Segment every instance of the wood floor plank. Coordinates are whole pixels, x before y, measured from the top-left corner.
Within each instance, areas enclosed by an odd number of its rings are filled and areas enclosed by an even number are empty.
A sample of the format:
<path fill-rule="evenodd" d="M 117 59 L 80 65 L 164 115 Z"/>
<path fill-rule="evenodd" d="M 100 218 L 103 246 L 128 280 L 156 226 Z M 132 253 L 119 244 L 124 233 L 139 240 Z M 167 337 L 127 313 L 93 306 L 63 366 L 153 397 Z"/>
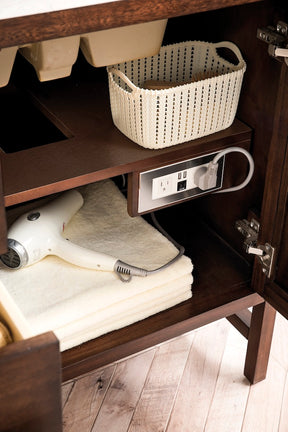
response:
<path fill-rule="evenodd" d="M 279 312 L 276 316 L 274 332 L 272 342 L 271 355 L 275 360 L 279 362 L 281 366 L 285 368 L 288 372 L 288 320 L 284 318 Z"/>
<path fill-rule="evenodd" d="M 224 320 L 199 330 L 195 334 L 195 335 L 189 356 L 180 385 L 179 390 L 167 430 L 167 432 L 203 432 L 206 420 L 213 397 L 223 354 L 230 328 L 230 324 Z"/>
<path fill-rule="evenodd" d="M 282 402 L 286 376 L 286 372 L 280 364 L 272 358 L 270 360 L 266 379 L 251 387 L 247 405 L 247 409 L 245 415 L 243 425 L 242 432 L 279 432 L 279 426 Z M 287 432 L 287 416 L 286 419 L 286 429 L 282 429 Z"/>
<path fill-rule="evenodd" d="M 165 431 L 169 418 L 174 403 L 178 388 L 185 366 L 189 353 L 194 335 L 190 334 L 173 340 L 158 347 L 139 401 L 134 414 L 128 432 L 155 432 Z"/>
<path fill-rule="evenodd" d="M 279 426 L 279 432 L 287 432 L 288 430 L 288 372 L 286 371 L 287 372 L 286 375 L 285 385 L 283 395 L 281 410 Z"/>
<path fill-rule="evenodd" d="M 132 357 L 118 364 L 117 365 L 114 375 L 99 414 L 91 431 L 98 432 L 126 432 L 134 412 L 137 403 L 143 387 L 154 356 L 154 350 L 149 350 L 137 356 Z"/>
<path fill-rule="evenodd" d="M 78 431 L 86 432 L 90 431 L 100 408 L 108 388 L 115 369 L 115 364 L 102 370 L 97 370 L 95 373 L 86 375 L 80 379 L 75 380 L 74 385 L 69 395 L 69 397 L 63 411 L 63 432 L 80 432 Z"/>
<path fill-rule="evenodd" d="M 244 360 L 247 342 L 225 319 L 217 322 L 115 364 L 63 384 L 62 391 L 64 426 L 64 432 L 201 432 L 288 432 L 288 322 L 278 314 L 276 322 L 269 366 L 266 380 L 251 387 L 243 374 Z M 99 389 L 99 378 L 102 378 L 103 389 Z"/>
<path fill-rule="evenodd" d="M 210 408 L 205 427 L 205 432 L 240 432 L 241 429 L 250 387 L 248 380 L 243 375 L 243 370 L 245 358 L 245 350 L 247 342 L 243 336 L 238 333 L 238 331 L 231 326 L 227 343 L 223 356 L 214 394 L 212 403 Z M 256 432 L 252 428 L 250 431 Z"/>
<path fill-rule="evenodd" d="M 62 393 L 62 408 L 63 410 L 66 404 L 70 393 L 74 385 L 74 381 L 70 381 L 62 385 L 61 391 Z"/>

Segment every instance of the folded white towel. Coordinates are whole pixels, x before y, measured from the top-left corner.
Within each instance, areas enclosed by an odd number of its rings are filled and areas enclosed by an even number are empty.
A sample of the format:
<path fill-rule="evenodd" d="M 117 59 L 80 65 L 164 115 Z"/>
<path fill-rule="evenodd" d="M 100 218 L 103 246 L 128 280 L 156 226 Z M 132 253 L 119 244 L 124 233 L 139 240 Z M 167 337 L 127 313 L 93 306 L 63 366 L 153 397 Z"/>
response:
<path fill-rule="evenodd" d="M 176 296 L 179 287 L 190 285 L 189 291 L 191 296 L 191 285 L 192 280 L 191 273 L 176 278 L 171 278 L 166 284 L 161 281 L 151 285 L 147 278 L 131 282 L 125 284 L 117 279 L 115 284 L 111 277 L 110 280 L 106 277 L 107 285 L 103 287 L 99 287 L 95 284 L 91 289 L 83 291 L 80 295 L 74 296 L 69 299 L 57 304 L 42 312 L 29 317 L 29 321 L 33 327 L 38 329 L 42 332 L 47 331 L 51 325 L 53 329 L 59 328 L 73 324 L 82 320 L 90 320 L 90 317 L 97 316 L 97 323 L 108 317 L 110 318 L 124 311 L 132 310 L 145 303 L 148 303 L 153 306 L 157 302 L 163 300 L 163 297 Z"/>
<path fill-rule="evenodd" d="M 96 307 L 96 312 L 86 315 L 82 318 L 66 324 L 60 327 L 53 325 L 53 329 L 57 329 L 56 333 L 61 341 L 68 338 L 72 335 L 79 333 L 83 334 L 91 327 L 99 334 L 103 334 L 98 330 L 104 326 L 115 329 L 132 323 L 145 317 L 149 316 L 175 304 L 175 300 L 177 297 L 177 302 L 186 300 L 191 297 L 191 279 L 190 275 L 186 275 L 177 280 L 152 289 L 140 294 L 117 303 L 111 302 L 110 306 L 103 309 Z M 43 331 L 47 330 L 46 326 L 53 323 L 53 316 L 50 315 L 48 320 L 40 316 L 30 321 L 33 327 Z M 117 321 L 119 324 L 115 327 Z"/>
<path fill-rule="evenodd" d="M 88 270 L 67 263 L 56 257 L 49 256 L 35 265 L 15 271 L 4 268 L 0 270 L 0 279 L 36 334 L 49 329 L 58 332 L 61 341 L 61 329 L 65 329 L 65 347 L 70 347 L 69 338 L 73 339 L 77 322 L 83 320 L 82 324 L 95 326 L 95 332 L 89 332 L 89 338 L 99 336 L 99 328 L 112 330 L 115 316 L 115 328 L 132 323 L 123 319 L 123 314 L 134 315 L 135 320 L 144 318 L 160 310 L 160 303 L 165 309 L 166 299 L 169 307 L 175 304 L 170 299 L 191 297 L 192 271 L 193 267 L 190 258 L 183 256 L 166 270 L 144 277 L 133 277 L 130 283 L 123 283 L 115 273 Z M 149 269 L 154 269 L 164 264 L 176 255 L 178 251 L 167 239 L 141 217 L 132 218 L 127 214 L 125 198 L 110 179 L 80 189 L 84 199 L 84 205 L 72 219 L 63 234 L 73 242 L 85 247 L 112 255 L 132 265 Z M 85 326 L 79 326 L 79 333 L 83 335 L 82 342 L 89 339 L 85 336 Z M 138 316 L 133 311 L 140 307 Z M 93 323 L 94 319 L 98 314 L 99 318 Z M 150 314 L 145 316 L 144 309 Z M 186 292 L 182 293 L 185 285 Z M 116 326 L 117 314 L 119 318 Z M 107 318 L 110 322 L 107 327 Z M 149 295 L 151 299 L 149 308 Z M 180 278 L 185 277 L 185 282 Z M 77 344 L 81 342 L 77 338 Z"/>
<path fill-rule="evenodd" d="M 86 327 L 81 331 L 69 332 L 68 336 L 64 336 L 62 329 L 56 329 L 55 332 L 60 341 L 60 347 L 61 351 L 69 349 L 82 343 L 109 332 L 115 330 L 119 329 L 146 318 L 150 316 L 174 306 L 175 305 L 191 298 L 191 285 L 183 286 L 183 293 L 176 296 L 163 299 L 162 302 L 148 306 L 145 308 L 141 306 L 134 311 L 134 309 L 128 310 L 122 315 L 110 316 L 110 318 L 103 321 L 97 326 L 93 325 Z"/>

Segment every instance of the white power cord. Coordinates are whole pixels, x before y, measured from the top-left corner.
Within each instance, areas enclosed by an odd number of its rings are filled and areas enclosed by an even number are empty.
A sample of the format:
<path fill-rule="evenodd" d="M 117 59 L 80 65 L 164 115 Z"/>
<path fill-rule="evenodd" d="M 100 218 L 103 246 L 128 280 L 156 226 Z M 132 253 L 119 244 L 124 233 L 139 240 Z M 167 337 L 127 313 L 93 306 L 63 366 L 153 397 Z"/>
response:
<path fill-rule="evenodd" d="M 144 277 L 158 272 L 168 267 L 178 260 L 185 252 L 184 247 L 176 242 L 162 227 L 159 223 L 155 215 L 152 211 L 151 216 L 153 223 L 160 233 L 161 232 L 178 250 L 178 254 L 174 257 L 168 262 L 161 266 L 155 269 L 151 270 L 147 270 L 143 268 L 136 267 L 119 260 L 116 262 L 114 270 L 122 282 L 130 282 L 133 276 L 140 276 Z"/>
<path fill-rule="evenodd" d="M 247 176 L 245 180 L 240 184 L 236 186 L 218 191 L 213 193 L 221 193 L 228 192 L 237 191 L 243 188 L 248 184 L 252 177 L 254 172 L 254 162 L 252 157 L 250 153 L 244 149 L 239 147 L 230 147 L 218 153 L 208 165 L 207 167 L 200 167 L 196 172 L 194 177 L 194 181 L 197 186 L 202 190 L 208 190 L 214 187 L 216 187 L 217 181 L 218 161 L 225 155 L 229 153 L 236 152 L 244 154 L 248 160 L 249 164 L 249 171 Z"/>

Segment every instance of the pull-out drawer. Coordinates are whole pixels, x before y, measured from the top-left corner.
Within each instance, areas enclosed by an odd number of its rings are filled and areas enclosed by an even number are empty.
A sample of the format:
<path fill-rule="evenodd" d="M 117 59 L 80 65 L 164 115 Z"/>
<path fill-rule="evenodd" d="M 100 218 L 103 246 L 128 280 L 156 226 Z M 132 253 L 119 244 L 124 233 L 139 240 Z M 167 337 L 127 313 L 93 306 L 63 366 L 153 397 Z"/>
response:
<path fill-rule="evenodd" d="M 31 330 L 25 320 L 11 299 L 1 285 L 0 317 L 10 329 L 15 342 L 0 348 L 0 414 L 1 422 L 0 427 L 1 431 L 15 430 L 20 431 L 62 431 L 61 399 L 61 370 L 58 340 L 52 332 L 30 338 Z"/>

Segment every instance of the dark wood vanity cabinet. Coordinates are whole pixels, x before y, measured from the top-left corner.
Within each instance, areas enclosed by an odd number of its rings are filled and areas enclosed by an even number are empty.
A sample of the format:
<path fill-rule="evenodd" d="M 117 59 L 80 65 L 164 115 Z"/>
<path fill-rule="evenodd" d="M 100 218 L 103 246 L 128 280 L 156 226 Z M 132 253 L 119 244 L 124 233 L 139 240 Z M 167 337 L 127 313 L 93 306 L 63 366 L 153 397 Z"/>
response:
<path fill-rule="evenodd" d="M 103 336 L 60 354 L 57 339 L 52 332 L 10 344 L 0 350 L 0 431 L 61 431 L 61 379 L 66 380 L 218 319 L 226 317 L 248 340 L 244 373 L 253 384 L 265 378 L 276 309 L 288 319 L 288 274 L 287 270 L 288 248 L 288 219 L 287 210 L 288 168 L 287 144 L 288 130 L 288 67 L 283 58 L 274 58 L 268 54 L 268 44 L 257 38 L 257 29 L 276 25 L 278 21 L 288 22 L 287 1 L 203 0 L 159 1 L 123 0 L 74 9 L 0 20 L 0 48 L 162 19 L 169 18 L 163 43 L 191 40 L 219 41 L 232 40 L 240 49 L 247 64 L 237 115 L 233 125 L 225 130 L 209 136 L 161 150 L 147 150 L 133 143 L 116 129 L 111 118 L 106 70 L 91 68 L 79 57 L 69 78 L 39 84 L 32 70 L 20 57 L 16 58 L 9 84 L 0 90 L 0 100 L 3 105 L 26 103 L 37 108 L 60 132 L 60 137 L 52 137 L 48 143 L 29 148 L 29 132 L 23 135 L 23 150 L 12 151 L 8 140 L 19 119 L 5 117 L 4 135 L 0 141 L 1 182 L 0 187 L 0 252 L 6 251 L 7 225 L 15 209 L 25 207 L 35 200 L 75 187 L 124 174 L 128 176 L 128 202 L 133 210 L 138 173 L 142 171 L 220 150 L 235 145 L 248 149 L 255 160 L 255 172 L 252 180 L 246 188 L 231 194 L 208 194 L 159 211 L 161 223 L 178 241 L 183 243 L 194 264 L 193 297 L 189 300 L 149 318 Z M 236 221 L 254 218 L 260 226 L 256 247 L 264 248 L 264 264 L 268 261 L 266 246 L 270 247 L 274 254 L 269 276 L 260 259 L 246 253 L 243 247 L 244 239 L 235 227 Z M 240 157 L 228 155 L 223 185 L 240 183 L 246 166 Z"/>

